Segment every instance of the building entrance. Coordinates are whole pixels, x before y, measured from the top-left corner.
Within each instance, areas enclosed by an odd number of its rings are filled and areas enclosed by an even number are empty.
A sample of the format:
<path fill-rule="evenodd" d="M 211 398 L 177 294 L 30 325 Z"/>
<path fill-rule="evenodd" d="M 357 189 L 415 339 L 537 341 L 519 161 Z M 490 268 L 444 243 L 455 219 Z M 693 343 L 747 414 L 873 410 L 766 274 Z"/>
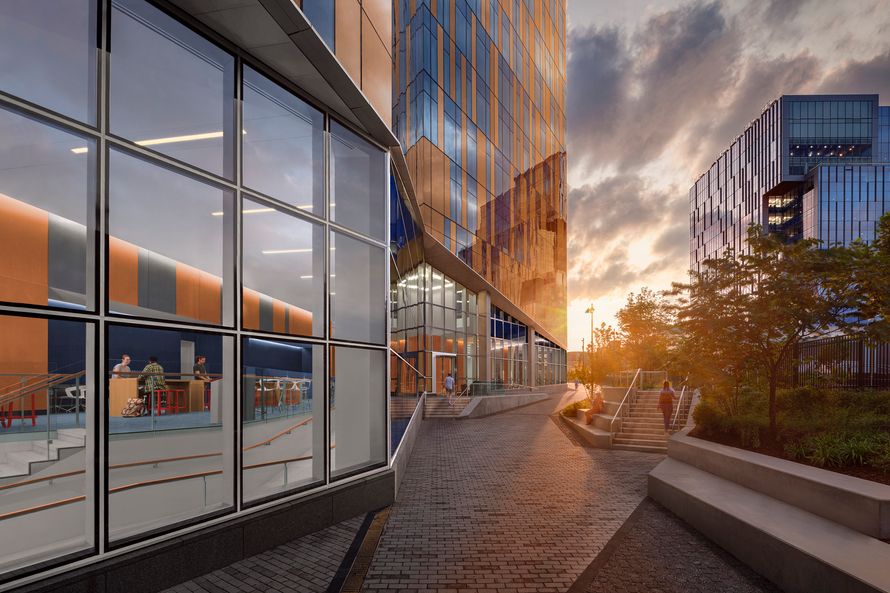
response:
<path fill-rule="evenodd" d="M 451 373 L 455 380 L 455 390 L 459 384 L 458 377 L 455 376 L 456 359 L 456 355 L 452 353 L 438 352 L 432 352 L 432 370 L 433 390 L 435 394 L 445 396 L 445 389 L 444 384 L 446 376 Z"/>

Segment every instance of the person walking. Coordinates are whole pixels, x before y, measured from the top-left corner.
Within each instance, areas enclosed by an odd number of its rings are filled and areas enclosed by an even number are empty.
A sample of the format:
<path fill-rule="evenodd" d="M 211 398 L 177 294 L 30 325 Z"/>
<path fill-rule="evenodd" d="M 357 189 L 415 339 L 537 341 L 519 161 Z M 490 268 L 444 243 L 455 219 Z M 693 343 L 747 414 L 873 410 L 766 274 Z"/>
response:
<path fill-rule="evenodd" d="M 665 380 L 662 388 L 659 394 L 658 407 L 662 412 L 664 424 L 664 434 L 668 434 L 671 419 L 673 411 L 673 402 L 675 398 L 675 393 L 671 386 L 670 381 Z"/>
<path fill-rule="evenodd" d="M 453 377 L 451 373 L 448 373 L 444 381 L 445 394 L 448 400 L 451 405 L 454 392 L 454 386 L 455 382 Z"/>

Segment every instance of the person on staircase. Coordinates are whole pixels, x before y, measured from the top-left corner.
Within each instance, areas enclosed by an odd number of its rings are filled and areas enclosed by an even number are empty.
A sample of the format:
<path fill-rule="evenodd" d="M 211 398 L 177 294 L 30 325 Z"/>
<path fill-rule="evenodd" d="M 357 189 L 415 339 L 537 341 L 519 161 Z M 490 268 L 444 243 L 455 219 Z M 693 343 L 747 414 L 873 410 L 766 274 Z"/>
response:
<path fill-rule="evenodd" d="M 664 434 L 668 434 L 673 411 L 673 404 L 675 397 L 675 393 L 671 386 L 670 381 L 665 380 L 662 388 L 659 394 L 658 407 L 662 412 L 664 424 Z"/>

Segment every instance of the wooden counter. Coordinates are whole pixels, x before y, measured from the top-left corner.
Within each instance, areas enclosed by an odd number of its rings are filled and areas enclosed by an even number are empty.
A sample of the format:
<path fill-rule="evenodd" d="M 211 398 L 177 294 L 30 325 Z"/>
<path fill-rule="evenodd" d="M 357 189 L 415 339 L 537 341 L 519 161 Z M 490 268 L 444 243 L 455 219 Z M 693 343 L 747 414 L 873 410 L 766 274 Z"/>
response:
<path fill-rule="evenodd" d="M 131 378 L 110 378 L 109 383 L 108 416 L 120 417 L 127 403 L 128 399 L 139 397 L 138 388 L 138 380 L 135 376 Z"/>

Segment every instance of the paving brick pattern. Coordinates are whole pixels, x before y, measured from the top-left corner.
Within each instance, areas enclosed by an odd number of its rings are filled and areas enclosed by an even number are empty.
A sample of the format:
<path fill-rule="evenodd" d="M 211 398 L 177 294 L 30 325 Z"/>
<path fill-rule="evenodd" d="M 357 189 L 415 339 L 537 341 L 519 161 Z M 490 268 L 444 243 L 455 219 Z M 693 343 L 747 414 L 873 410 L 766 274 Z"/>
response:
<path fill-rule="evenodd" d="M 359 516 L 241 561 L 224 568 L 166 590 L 164 593 L 321 593 L 327 590 L 365 517 Z"/>
<path fill-rule="evenodd" d="M 646 475 L 664 456 L 656 454 L 586 449 L 568 439 L 548 416 L 578 396 L 570 391 L 563 396 L 517 410 L 477 420 L 431 420 L 423 423 L 406 475 L 363 587 L 365 591 L 389 590 L 477 593 L 510 591 L 525 593 L 565 592 L 589 564 L 645 496 Z"/>
<path fill-rule="evenodd" d="M 614 546 L 610 544 L 609 554 L 586 589 L 587 593 L 712 593 L 717 590 L 723 593 L 781 593 L 777 588 L 691 528 L 683 521 L 656 503 L 647 500 Z"/>

